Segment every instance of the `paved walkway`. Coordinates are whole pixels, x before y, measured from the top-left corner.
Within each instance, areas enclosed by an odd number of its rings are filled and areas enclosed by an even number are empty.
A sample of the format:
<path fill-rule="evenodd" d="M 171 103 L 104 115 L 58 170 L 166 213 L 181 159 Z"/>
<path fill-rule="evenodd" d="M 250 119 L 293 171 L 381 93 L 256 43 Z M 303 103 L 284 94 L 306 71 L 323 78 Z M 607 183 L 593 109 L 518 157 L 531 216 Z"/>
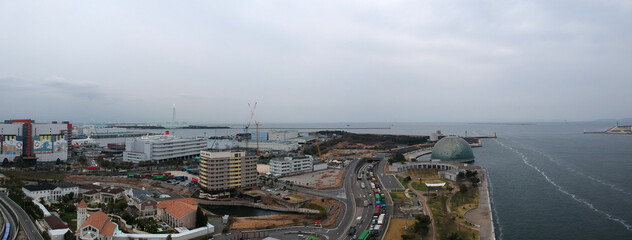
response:
<path fill-rule="evenodd" d="M 491 207 L 489 197 L 486 169 L 479 169 L 482 182 L 480 186 L 478 187 L 479 191 L 479 207 L 469 211 L 465 213 L 465 217 L 468 222 L 475 224 L 480 226 L 479 231 L 481 240 L 495 240 L 495 238 L 493 226 L 493 222 L 491 214 Z"/>
<path fill-rule="evenodd" d="M 432 212 L 428 206 L 426 197 L 424 196 L 422 191 L 417 190 L 412 187 L 412 181 L 409 181 L 408 185 L 408 189 L 416 194 L 419 201 L 421 201 L 425 213 L 432 219 L 431 224 L 429 228 L 429 235 L 433 236 L 432 237 L 431 240 L 436 240 L 436 230 L 435 232 L 436 227 L 435 222 L 433 218 Z"/>
<path fill-rule="evenodd" d="M 447 214 L 450 216 L 452 216 L 452 214 L 450 206 L 451 199 L 453 198 L 454 194 L 450 194 L 448 200 L 447 198 L 446 204 Z M 461 226 L 472 229 L 478 231 L 480 230 L 476 227 L 473 227 L 466 224 L 458 220 L 455 220 L 455 222 Z"/>

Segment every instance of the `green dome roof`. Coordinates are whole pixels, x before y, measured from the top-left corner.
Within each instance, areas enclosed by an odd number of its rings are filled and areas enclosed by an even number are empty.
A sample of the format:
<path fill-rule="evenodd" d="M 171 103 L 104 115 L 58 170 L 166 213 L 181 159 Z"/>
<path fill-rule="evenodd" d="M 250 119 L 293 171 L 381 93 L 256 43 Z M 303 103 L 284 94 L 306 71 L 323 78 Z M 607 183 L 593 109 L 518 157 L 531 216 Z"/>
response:
<path fill-rule="evenodd" d="M 453 136 L 449 136 L 443 138 L 436 143 L 433 149 L 432 154 L 432 159 L 439 159 L 443 161 L 451 161 L 466 162 L 470 162 L 474 160 L 474 156 L 471 148 L 469 144 L 463 139 L 459 137 Z"/>

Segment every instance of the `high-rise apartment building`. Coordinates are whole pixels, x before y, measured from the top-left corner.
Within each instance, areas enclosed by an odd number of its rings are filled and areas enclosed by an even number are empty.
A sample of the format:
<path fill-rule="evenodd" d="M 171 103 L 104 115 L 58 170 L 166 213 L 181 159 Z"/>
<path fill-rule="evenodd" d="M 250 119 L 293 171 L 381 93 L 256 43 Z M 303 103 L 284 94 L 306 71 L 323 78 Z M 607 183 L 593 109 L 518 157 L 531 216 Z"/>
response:
<path fill-rule="evenodd" d="M 246 152 L 240 151 L 208 151 L 202 150 L 200 153 L 200 166 L 199 164 L 200 184 L 203 189 L 211 192 L 229 190 L 246 187 L 255 186 L 257 181 L 257 169 L 256 171 L 257 156 L 246 156 Z"/>

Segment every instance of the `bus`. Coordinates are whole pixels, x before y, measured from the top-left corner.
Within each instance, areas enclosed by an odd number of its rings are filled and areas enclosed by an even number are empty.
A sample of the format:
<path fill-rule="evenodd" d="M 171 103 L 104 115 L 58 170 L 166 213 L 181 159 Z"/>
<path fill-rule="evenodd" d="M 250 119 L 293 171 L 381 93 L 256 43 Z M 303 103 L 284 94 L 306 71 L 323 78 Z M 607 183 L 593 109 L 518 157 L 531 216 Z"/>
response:
<path fill-rule="evenodd" d="M 368 230 L 366 230 L 362 232 L 358 238 L 358 240 L 366 240 L 369 236 L 370 235 L 370 231 Z"/>
<path fill-rule="evenodd" d="M 363 175 L 362 174 L 358 174 L 358 180 L 362 180 L 363 179 Z"/>

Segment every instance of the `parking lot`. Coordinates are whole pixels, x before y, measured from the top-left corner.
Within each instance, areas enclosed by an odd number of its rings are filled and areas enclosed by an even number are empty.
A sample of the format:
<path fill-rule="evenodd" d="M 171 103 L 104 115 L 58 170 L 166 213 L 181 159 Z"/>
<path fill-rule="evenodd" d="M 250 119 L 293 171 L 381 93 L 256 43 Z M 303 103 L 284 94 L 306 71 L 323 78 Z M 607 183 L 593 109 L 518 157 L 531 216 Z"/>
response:
<path fill-rule="evenodd" d="M 391 190 L 404 190 L 404 189 L 401 184 L 394 175 L 383 174 L 385 175 L 381 176 L 380 177 L 380 178 L 385 188 Z"/>

